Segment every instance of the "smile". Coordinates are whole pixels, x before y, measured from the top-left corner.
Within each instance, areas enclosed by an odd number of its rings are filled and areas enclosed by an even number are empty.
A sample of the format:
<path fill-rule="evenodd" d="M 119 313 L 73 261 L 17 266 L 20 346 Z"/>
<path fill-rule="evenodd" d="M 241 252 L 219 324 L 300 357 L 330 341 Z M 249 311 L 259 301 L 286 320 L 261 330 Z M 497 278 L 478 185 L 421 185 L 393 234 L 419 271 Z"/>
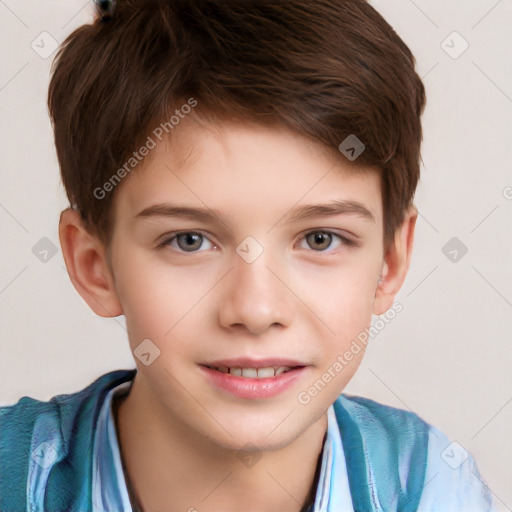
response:
<path fill-rule="evenodd" d="M 209 384 L 218 391 L 229 396 L 245 399 L 266 399 L 274 397 L 284 392 L 290 388 L 301 378 L 308 373 L 309 368 L 305 366 L 268 366 L 256 367 L 198 365 Z"/>
<path fill-rule="evenodd" d="M 260 378 L 258 379 L 275 377 L 291 370 L 293 368 L 286 366 L 273 367 L 257 368 L 249 368 L 231 367 L 231 368 L 223 366 L 224 367 L 208 367 L 214 370 L 218 371 L 222 373 L 228 373 L 235 376 L 239 376 L 247 378 Z"/>

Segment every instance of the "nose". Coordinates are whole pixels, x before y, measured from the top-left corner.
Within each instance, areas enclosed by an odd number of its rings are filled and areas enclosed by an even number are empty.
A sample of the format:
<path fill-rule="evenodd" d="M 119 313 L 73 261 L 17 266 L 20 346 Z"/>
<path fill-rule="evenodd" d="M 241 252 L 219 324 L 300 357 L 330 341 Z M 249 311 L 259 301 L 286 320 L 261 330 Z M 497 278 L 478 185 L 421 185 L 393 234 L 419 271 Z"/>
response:
<path fill-rule="evenodd" d="M 252 334 L 258 335 L 263 333 L 272 326 L 278 326 L 285 327 L 290 325 L 298 305 L 293 303 L 294 296 L 286 284 L 286 276 L 272 265 L 266 256 L 266 251 L 255 261 L 249 264 L 236 254 L 233 270 L 225 278 L 230 280 L 223 293 L 219 310 L 219 322 L 224 328 L 246 330 Z"/>

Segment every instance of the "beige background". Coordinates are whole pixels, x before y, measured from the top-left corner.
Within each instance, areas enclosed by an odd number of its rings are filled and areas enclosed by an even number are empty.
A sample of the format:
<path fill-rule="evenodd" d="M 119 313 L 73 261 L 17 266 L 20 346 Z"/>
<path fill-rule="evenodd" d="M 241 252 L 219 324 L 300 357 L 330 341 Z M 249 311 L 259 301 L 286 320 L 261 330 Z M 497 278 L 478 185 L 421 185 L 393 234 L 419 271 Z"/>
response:
<path fill-rule="evenodd" d="M 512 345 L 510 336 L 512 301 L 512 0 L 431 1 L 419 0 L 371 1 L 412 49 L 427 89 L 428 105 L 424 116 L 423 175 L 415 200 L 420 212 L 412 267 L 398 298 L 404 310 L 371 341 L 364 363 L 345 392 L 369 397 L 392 406 L 413 410 L 472 452 L 501 510 L 512 510 Z M 59 174 L 45 102 L 51 61 L 43 52 L 51 50 L 52 38 L 60 42 L 75 28 L 90 19 L 91 6 L 87 0 L 0 0 L 1 73 L 0 77 L 1 145 L 0 215 L 2 258 L 0 273 L 1 356 L 0 361 L 0 405 L 12 404 L 25 394 L 45 401 L 57 394 L 78 391 L 109 370 L 135 367 L 128 345 L 122 317 L 108 320 L 96 316 L 75 291 L 66 273 L 60 250 L 44 264 L 31 250 L 45 236 L 58 247 L 58 215 L 67 206 Z M 455 236 L 469 251 L 455 263 L 441 249 Z M 458 57 L 466 40 L 470 47 Z"/>

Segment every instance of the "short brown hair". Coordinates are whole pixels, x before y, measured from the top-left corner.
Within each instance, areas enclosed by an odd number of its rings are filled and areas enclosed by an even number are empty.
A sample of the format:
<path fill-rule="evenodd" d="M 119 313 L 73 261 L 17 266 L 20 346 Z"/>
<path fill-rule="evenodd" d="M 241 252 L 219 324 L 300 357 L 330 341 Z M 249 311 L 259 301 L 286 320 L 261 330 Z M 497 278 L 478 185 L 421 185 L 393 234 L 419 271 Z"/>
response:
<path fill-rule="evenodd" d="M 375 166 L 381 174 L 384 221 L 384 246 L 388 245 L 412 202 L 420 174 L 421 116 L 426 102 L 424 85 L 414 68 L 415 60 L 409 48 L 377 11 L 364 0 L 118 0 L 112 20 L 106 21 L 97 18 L 90 24 L 79 27 L 62 44 L 55 59 L 48 97 L 62 179 L 71 206 L 79 211 L 88 229 L 97 235 L 107 247 L 111 241 L 114 192 L 99 200 L 93 193 L 111 177 L 143 142 L 152 128 L 168 119 L 173 112 L 192 98 L 198 103 L 194 113 L 205 119 L 238 119 L 260 123 L 277 123 L 335 150 L 346 137 L 353 134 L 365 144 L 365 151 L 357 158 L 357 166 Z"/>

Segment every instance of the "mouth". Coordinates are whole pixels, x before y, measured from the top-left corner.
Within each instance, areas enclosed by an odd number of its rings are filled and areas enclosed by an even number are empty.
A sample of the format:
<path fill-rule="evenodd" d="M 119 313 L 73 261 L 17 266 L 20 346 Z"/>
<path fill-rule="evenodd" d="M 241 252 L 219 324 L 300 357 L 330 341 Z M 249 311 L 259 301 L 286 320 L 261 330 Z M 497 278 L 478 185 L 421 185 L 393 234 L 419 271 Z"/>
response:
<path fill-rule="evenodd" d="M 227 360 L 204 364 L 200 364 L 199 366 L 207 380 L 217 390 L 242 399 L 262 399 L 274 397 L 293 386 L 297 381 L 307 373 L 307 366 L 298 362 L 290 360 L 271 360 L 259 361 L 244 359 Z"/>
<path fill-rule="evenodd" d="M 272 366 L 256 368 L 257 367 L 234 367 L 220 366 L 220 367 L 205 365 L 208 368 L 221 373 L 228 374 L 239 377 L 258 379 L 271 378 L 301 367 L 302 366 L 289 367 L 291 366 Z"/>

